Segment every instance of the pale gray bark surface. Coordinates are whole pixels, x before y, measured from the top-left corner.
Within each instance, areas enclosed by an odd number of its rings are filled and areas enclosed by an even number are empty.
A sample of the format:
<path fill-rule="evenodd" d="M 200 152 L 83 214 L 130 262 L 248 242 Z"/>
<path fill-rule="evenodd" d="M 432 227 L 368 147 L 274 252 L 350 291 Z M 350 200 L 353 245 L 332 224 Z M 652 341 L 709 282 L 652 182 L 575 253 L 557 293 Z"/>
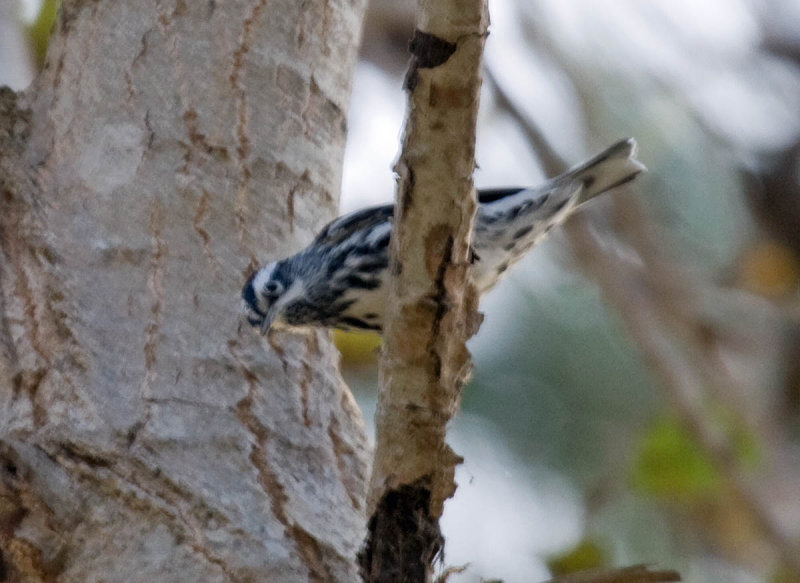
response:
<path fill-rule="evenodd" d="M 117 582 L 200 581 L 356 581 L 354 556 L 362 537 L 367 456 L 361 418 L 338 374 L 335 353 L 325 333 L 274 336 L 271 346 L 248 329 L 237 335 L 239 288 L 255 264 L 299 248 L 336 212 L 349 89 L 364 1 L 66 1 L 43 74 L 23 97 L 3 93 L 0 111 L 0 286 L 0 473 L 0 565 L 9 581 Z"/>

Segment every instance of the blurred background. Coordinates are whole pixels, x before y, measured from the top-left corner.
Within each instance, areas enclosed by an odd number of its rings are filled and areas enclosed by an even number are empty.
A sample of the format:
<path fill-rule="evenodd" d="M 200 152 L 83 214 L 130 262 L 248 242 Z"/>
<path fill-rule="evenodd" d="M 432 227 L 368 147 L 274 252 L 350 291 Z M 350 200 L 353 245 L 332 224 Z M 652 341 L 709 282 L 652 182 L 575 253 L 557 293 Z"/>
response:
<path fill-rule="evenodd" d="M 490 0 L 491 32 L 486 45 L 486 69 L 477 146 L 477 187 L 533 185 L 624 137 L 635 136 L 649 174 L 598 201 L 530 253 L 481 303 L 486 321 L 470 345 L 476 367 L 452 431 L 452 445 L 466 460 L 457 473 L 459 489 L 445 511 L 446 565 L 470 565 L 448 581 L 464 583 L 500 578 L 508 583 L 545 580 L 553 574 L 593 567 L 645 563 L 678 569 L 686 581 L 800 583 L 800 79 L 800 0 Z M 391 200 L 405 101 L 402 85 L 414 23 L 414 1 L 372 0 L 353 92 L 342 192 L 342 212 Z M 19 89 L 29 84 L 40 61 L 57 2 L 0 0 L 0 83 Z M 344 374 L 370 422 L 376 402 L 378 337 L 337 333 Z"/>

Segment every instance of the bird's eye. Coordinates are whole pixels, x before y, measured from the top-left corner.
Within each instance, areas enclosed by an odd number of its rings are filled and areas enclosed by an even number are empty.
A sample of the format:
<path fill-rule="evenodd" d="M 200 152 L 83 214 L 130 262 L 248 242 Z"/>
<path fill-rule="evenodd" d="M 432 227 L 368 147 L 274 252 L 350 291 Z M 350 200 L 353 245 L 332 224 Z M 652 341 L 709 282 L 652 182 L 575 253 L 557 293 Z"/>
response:
<path fill-rule="evenodd" d="M 283 286 L 279 282 L 273 281 L 269 281 L 264 287 L 264 294 L 268 296 L 275 297 L 279 296 L 283 290 Z"/>

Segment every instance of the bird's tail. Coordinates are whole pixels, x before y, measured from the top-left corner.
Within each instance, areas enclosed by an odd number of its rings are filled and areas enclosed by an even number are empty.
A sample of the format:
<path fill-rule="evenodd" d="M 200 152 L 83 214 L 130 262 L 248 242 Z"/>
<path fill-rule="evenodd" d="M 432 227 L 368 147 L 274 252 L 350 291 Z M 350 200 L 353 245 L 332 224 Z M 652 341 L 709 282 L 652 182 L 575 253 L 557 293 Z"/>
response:
<path fill-rule="evenodd" d="M 646 170 L 645 166 L 636 159 L 637 147 L 636 141 L 632 137 L 618 142 L 591 159 L 571 169 L 556 180 L 560 179 L 571 182 L 581 181 L 584 186 L 578 204 L 582 204 L 600 194 L 634 179 L 638 174 Z"/>

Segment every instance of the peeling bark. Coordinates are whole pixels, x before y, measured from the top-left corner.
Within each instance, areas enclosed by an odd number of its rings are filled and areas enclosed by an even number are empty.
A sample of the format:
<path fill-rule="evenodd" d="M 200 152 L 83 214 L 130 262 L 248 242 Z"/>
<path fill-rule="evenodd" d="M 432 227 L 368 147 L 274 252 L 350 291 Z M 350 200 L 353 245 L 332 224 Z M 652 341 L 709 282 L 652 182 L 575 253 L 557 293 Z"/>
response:
<path fill-rule="evenodd" d="M 482 0 L 434 2 L 422 0 L 419 4 L 418 29 L 411 44 L 412 60 L 406 80 L 409 102 L 402 154 L 395 171 L 400 175 L 391 252 L 391 293 L 381 361 L 381 389 L 376 419 L 376 450 L 368 502 L 370 516 L 368 536 L 360 557 L 364 581 L 429 581 L 442 544 L 438 522 L 445 501 L 455 492 L 454 469 L 461 459 L 445 442 L 447 423 L 457 411 L 461 387 L 471 366 L 465 342 L 479 327 L 476 291 L 468 279 L 471 234 L 476 205 L 473 186 L 475 132 L 480 84 L 481 55 L 488 24 L 487 6 Z"/>
<path fill-rule="evenodd" d="M 325 332 L 275 336 L 273 345 L 246 330 L 238 333 L 238 290 L 251 266 L 301 247 L 336 213 L 344 137 L 344 121 L 364 1 L 346 2 L 133 0 L 129 2 L 66 0 L 43 72 L 28 93 L 0 92 L 0 568 L 0 581 L 116 582 L 201 581 L 355 581 L 355 554 L 363 533 L 367 451 L 360 415 L 338 373 L 335 353 Z"/>

